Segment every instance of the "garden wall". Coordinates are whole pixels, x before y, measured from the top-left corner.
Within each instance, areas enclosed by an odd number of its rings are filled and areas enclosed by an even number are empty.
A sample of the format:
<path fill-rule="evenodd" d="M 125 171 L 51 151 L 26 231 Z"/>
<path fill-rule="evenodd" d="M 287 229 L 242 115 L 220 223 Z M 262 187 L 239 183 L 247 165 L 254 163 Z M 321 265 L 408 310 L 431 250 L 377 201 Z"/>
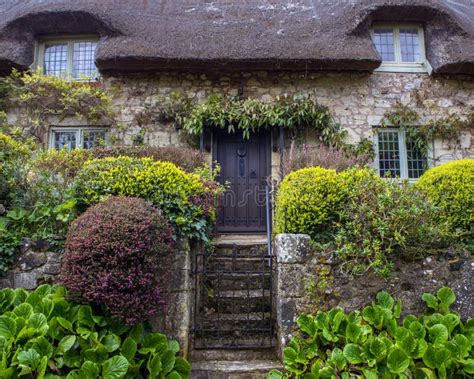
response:
<path fill-rule="evenodd" d="M 163 286 L 167 291 L 165 295 L 168 304 L 158 316 L 151 320 L 153 329 L 179 341 L 183 355 L 187 356 L 189 348 L 189 337 L 191 321 L 191 312 L 193 284 L 191 277 L 191 249 L 188 241 L 179 241 L 170 260 L 163 265 L 163 273 L 158 274 L 163 277 Z M 41 246 L 25 244 L 16 258 L 15 264 L 5 277 L 0 278 L 0 288 L 23 288 L 31 290 L 45 283 L 51 284 L 59 282 L 62 255 L 54 252 L 42 251 Z"/>
<path fill-rule="evenodd" d="M 420 296 L 425 292 L 434 292 L 442 286 L 450 286 L 456 294 L 457 298 L 453 308 L 463 319 L 474 316 L 474 260 L 466 253 L 440 255 L 436 257 L 428 257 L 418 261 L 410 262 L 395 260 L 395 267 L 391 277 L 385 280 L 369 272 L 357 277 L 350 277 L 342 274 L 343 264 L 335 260 L 331 255 L 313 250 L 310 245 L 310 236 L 302 234 L 278 234 L 274 242 L 274 253 L 277 261 L 275 286 L 276 290 L 277 328 L 280 347 L 284 347 L 292 335 L 298 315 L 302 313 L 311 313 L 337 306 L 349 311 L 361 308 L 371 302 L 379 291 L 385 290 L 403 301 L 403 314 L 422 314 L 425 308 Z"/>

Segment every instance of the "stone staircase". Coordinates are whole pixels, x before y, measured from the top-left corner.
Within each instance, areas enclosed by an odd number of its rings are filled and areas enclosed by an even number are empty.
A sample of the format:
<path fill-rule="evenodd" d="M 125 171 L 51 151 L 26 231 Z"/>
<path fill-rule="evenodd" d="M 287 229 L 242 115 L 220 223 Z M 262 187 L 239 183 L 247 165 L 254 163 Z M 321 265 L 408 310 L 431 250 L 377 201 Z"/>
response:
<path fill-rule="evenodd" d="M 198 281 L 200 297 L 198 301 L 196 322 L 194 334 L 194 347 L 190 355 L 193 369 L 190 377 L 199 379 L 250 378 L 264 378 L 271 369 L 282 367 L 276 359 L 272 296 L 272 266 L 267 251 L 267 240 L 265 236 L 222 236 L 216 241 L 214 251 L 200 257 Z"/>

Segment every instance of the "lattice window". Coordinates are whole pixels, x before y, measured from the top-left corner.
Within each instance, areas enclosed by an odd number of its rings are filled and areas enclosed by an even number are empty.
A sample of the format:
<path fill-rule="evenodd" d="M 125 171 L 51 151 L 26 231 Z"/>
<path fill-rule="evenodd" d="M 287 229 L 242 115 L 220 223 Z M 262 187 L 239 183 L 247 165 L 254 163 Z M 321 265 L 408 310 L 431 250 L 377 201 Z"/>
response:
<path fill-rule="evenodd" d="M 97 39 L 80 39 L 78 40 L 64 39 L 62 40 L 47 40 L 38 44 L 37 57 L 37 66 L 41 68 L 45 74 L 71 78 L 76 80 L 83 79 L 93 79 L 97 77 L 98 71 L 95 65 L 95 54 L 97 43 Z"/>
<path fill-rule="evenodd" d="M 419 178 L 427 169 L 428 167 L 427 157 L 416 147 L 416 144 L 407 137 L 406 140 L 407 164 L 408 174 L 408 178 L 415 179 Z"/>
<path fill-rule="evenodd" d="M 46 75 L 65 76 L 66 74 L 67 68 L 68 44 L 46 44 L 44 51 L 44 63 L 43 70 Z"/>
<path fill-rule="evenodd" d="M 401 173 L 400 166 L 400 150 L 399 137 L 398 132 L 394 131 L 387 131 L 379 131 L 378 140 L 378 152 L 379 168 L 379 172 L 382 177 L 390 176 L 391 177 L 400 177 Z"/>
<path fill-rule="evenodd" d="M 52 127 L 50 133 L 50 142 L 49 144 L 51 148 L 60 149 L 64 148 L 69 149 L 73 149 L 79 147 L 86 149 L 90 149 L 99 146 L 107 145 L 109 132 L 107 128 L 87 127 L 74 128 L 66 127 Z"/>
<path fill-rule="evenodd" d="M 417 148 L 415 143 L 408 137 L 403 129 L 378 129 L 376 135 L 375 147 L 376 149 L 376 165 L 381 177 L 417 179 L 425 172 L 428 167 L 428 157 Z"/>
<path fill-rule="evenodd" d="M 371 30 L 372 39 L 375 47 L 379 54 L 382 60 L 382 65 L 376 70 L 381 71 L 388 71 L 401 72 L 405 71 L 424 72 L 431 72 L 431 68 L 429 64 L 426 60 L 424 44 L 423 27 L 415 25 L 375 25 Z"/>

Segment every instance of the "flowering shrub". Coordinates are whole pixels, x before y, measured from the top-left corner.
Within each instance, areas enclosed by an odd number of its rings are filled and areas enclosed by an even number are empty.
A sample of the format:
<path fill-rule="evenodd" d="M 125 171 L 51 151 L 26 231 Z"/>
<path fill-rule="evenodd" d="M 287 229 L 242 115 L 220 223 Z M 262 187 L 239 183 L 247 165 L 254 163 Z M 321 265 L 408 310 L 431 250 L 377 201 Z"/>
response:
<path fill-rule="evenodd" d="M 474 160 L 470 159 L 453 161 L 430 169 L 423 174 L 416 184 L 416 187 L 427 195 L 437 206 L 441 207 L 443 211 L 440 215 L 440 220 L 449 222 L 450 226 L 454 229 L 458 229 L 460 233 L 465 235 L 467 238 L 472 237 L 474 221 Z"/>
<path fill-rule="evenodd" d="M 303 168 L 314 167 L 319 167 L 333 169 L 339 172 L 352 167 L 365 167 L 371 160 L 370 154 L 366 153 L 356 154 L 346 149 L 326 146 L 322 144 L 318 145 L 310 145 L 304 144 L 296 147 L 293 143 L 283 162 L 283 171 L 285 176 L 292 172 Z"/>
<path fill-rule="evenodd" d="M 120 157 L 114 158 L 95 159 L 87 162 L 77 178 L 76 187 L 76 196 L 83 205 L 93 204 L 113 195 L 140 197 L 151 201 L 155 206 L 161 210 L 175 228 L 176 232 L 180 235 L 203 240 L 207 239 L 207 233 L 212 225 L 215 218 L 215 206 L 211 205 L 211 198 L 218 195 L 219 190 L 204 185 L 201 177 L 197 174 L 187 173 L 168 162 L 155 161 L 150 158 L 141 158 Z"/>
<path fill-rule="evenodd" d="M 187 172 L 193 172 L 206 163 L 205 157 L 203 153 L 196 149 L 172 146 L 163 147 L 143 146 L 124 146 L 120 147 L 98 147 L 91 150 L 91 155 L 95 158 L 100 158 L 126 156 L 136 158 L 151 158 L 158 161 L 163 161 L 170 162 L 181 168 Z"/>
<path fill-rule="evenodd" d="M 126 323 L 131 324 L 143 321 L 156 314 L 158 305 L 163 303 L 160 282 L 159 272 L 166 257 L 170 252 L 173 245 L 173 230 L 163 216 L 149 203 L 141 199 L 120 197 L 113 197 L 90 208 L 72 223 L 68 232 L 63 260 L 61 280 L 75 298 L 82 301 L 104 307 L 112 316 Z"/>

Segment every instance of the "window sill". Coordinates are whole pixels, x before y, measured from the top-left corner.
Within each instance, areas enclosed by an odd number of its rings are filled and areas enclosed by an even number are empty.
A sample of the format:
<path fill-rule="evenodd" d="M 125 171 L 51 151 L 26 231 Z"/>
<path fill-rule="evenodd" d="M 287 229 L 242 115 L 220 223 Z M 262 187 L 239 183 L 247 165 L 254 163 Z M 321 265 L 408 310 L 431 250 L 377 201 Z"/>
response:
<path fill-rule="evenodd" d="M 432 74 L 432 67 L 426 62 L 422 64 L 407 64 L 387 63 L 383 63 L 373 71 L 377 72 L 381 72 L 404 73 L 423 73 Z"/>

